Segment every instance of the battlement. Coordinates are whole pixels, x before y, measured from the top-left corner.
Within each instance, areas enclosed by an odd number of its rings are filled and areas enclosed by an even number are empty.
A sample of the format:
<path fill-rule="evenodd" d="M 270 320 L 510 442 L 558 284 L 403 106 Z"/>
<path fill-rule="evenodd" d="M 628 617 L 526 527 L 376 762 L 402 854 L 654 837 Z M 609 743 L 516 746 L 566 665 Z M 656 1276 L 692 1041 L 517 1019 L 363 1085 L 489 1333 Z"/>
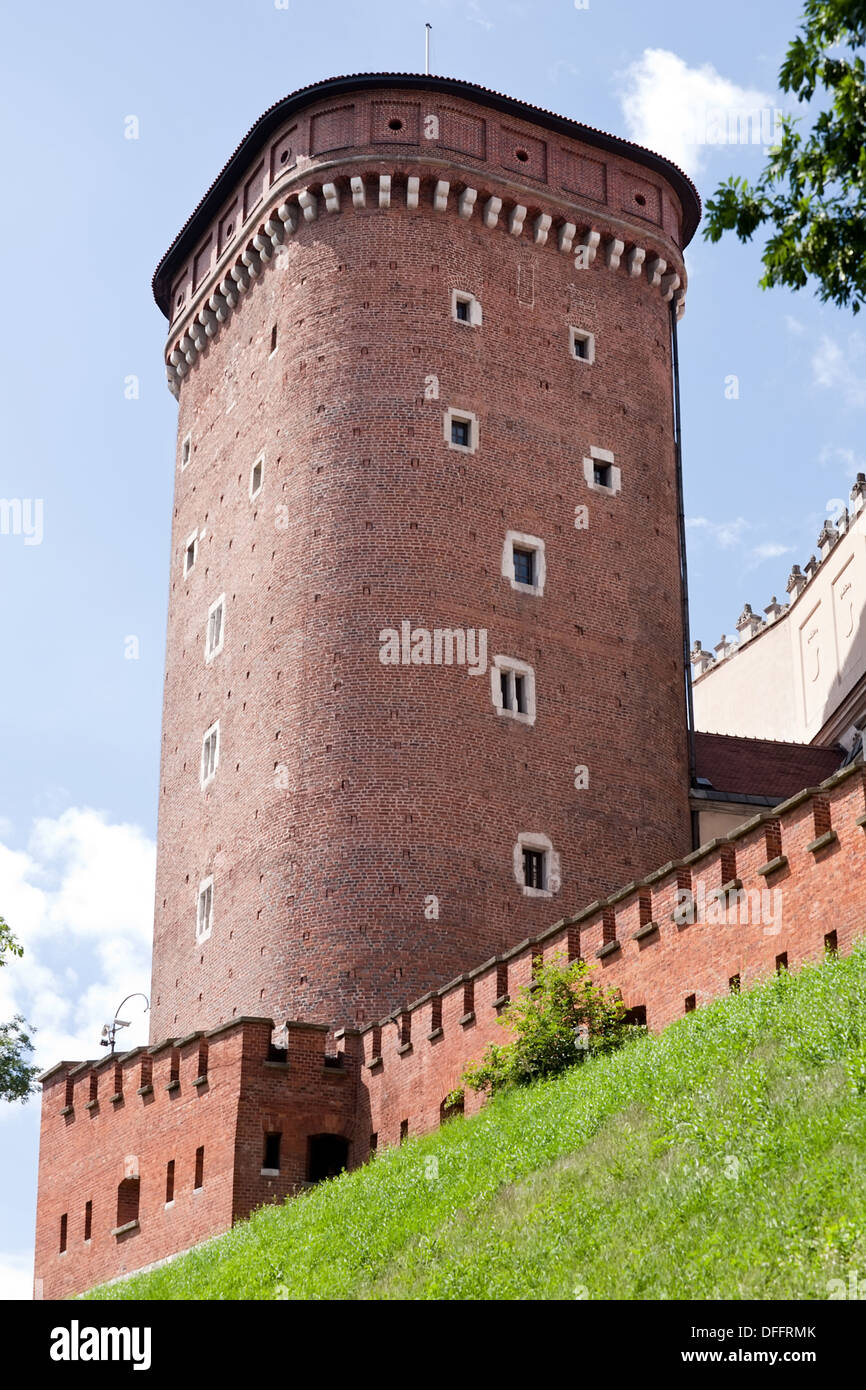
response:
<path fill-rule="evenodd" d="M 688 855 L 623 888 L 362 1030 L 366 1079 L 379 1147 L 436 1126 L 446 1111 L 446 1101 L 468 1063 L 480 1057 L 487 1042 L 507 1040 L 498 1021 L 510 997 L 530 982 L 535 958 L 582 958 L 598 967 L 597 981 L 605 990 L 617 990 L 635 1019 L 657 1031 L 687 1011 L 783 967 L 820 956 L 827 947 L 847 951 L 861 930 L 866 893 L 861 876 L 866 869 L 866 778 L 862 764 L 854 764 Z M 478 1097 L 466 1096 L 467 1111 L 479 1108 Z"/>

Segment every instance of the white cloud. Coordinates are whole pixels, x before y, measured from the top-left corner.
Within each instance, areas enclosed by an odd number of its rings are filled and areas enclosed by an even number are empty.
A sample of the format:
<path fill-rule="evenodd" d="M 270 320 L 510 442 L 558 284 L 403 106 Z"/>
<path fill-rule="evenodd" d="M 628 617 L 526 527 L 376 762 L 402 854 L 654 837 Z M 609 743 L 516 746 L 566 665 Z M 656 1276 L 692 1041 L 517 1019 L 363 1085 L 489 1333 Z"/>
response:
<path fill-rule="evenodd" d="M 741 543 L 744 533 L 749 530 L 751 525 L 746 519 L 739 517 L 733 521 L 721 522 L 713 522 L 707 518 L 700 516 L 686 519 L 686 526 L 691 529 L 701 531 L 723 548 L 730 548 Z"/>
<path fill-rule="evenodd" d="M 835 471 L 844 470 L 844 475 L 854 479 L 859 471 L 866 471 L 866 457 L 858 454 L 854 449 L 826 444 L 820 450 L 818 458 L 819 465 L 823 468 L 831 468 Z"/>
<path fill-rule="evenodd" d="M 0 842 L 0 910 L 24 948 L 24 956 L 0 971 L 0 1019 L 20 1011 L 36 1030 L 36 1062 L 44 1068 L 63 1058 L 82 1059 L 99 1055 L 99 1033 L 125 995 L 135 990 L 149 991 L 155 847 L 139 827 L 109 824 L 97 811 L 72 807 L 53 819 L 43 817 L 35 823 L 26 851 L 13 850 Z M 146 1020 L 140 1000 L 131 1034 L 136 1042 L 146 1040 Z M 1 1118 L 11 1107 L 0 1106 Z"/>
<path fill-rule="evenodd" d="M 709 63 L 690 68 L 676 53 L 662 49 L 648 49 L 620 75 L 620 101 L 628 137 L 664 155 L 693 175 L 705 165 L 710 148 L 750 139 L 758 131 L 762 143 L 769 140 L 771 122 L 767 113 L 775 109 L 772 95 L 756 89 L 745 88 L 724 77 Z M 754 120 L 751 129 L 737 119 L 750 112 Z"/>
<path fill-rule="evenodd" d="M 794 547 L 775 542 L 767 542 L 757 545 L 752 549 L 751 554 L 755 560 L 760 561 L 779 557 L 792 551 Z"/>
<path fill-rule="evenodd" d="M 866 404 L 866 350 L 861 334 L 854 332 L 849 335 L 846 346 L 823 334 L 811 360 L 814 385 L 834 391 L 846 405 L 858 407 Z"/>
<path fill-rule="evenodd" d="M 789 332 L 797 336 L 803 335 L 806 331 L 805 325 L 800 320 L 789 314 L 785 314 L 785 323 Z"/>
<path fill-rule="evenodd" d="M 12 1300 L 28 1300 L 32 1298 L 33 1262 L 31 1255 L 4 1254 L 0 1251 L 0 1302 Z"/>

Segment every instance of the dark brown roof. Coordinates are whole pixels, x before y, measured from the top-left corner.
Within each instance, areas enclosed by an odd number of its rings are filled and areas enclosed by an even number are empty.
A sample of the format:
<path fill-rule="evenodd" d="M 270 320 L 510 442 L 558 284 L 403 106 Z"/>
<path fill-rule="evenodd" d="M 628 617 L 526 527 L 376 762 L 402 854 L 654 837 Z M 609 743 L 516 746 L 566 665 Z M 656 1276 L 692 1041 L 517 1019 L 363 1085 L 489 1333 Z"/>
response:
<path fill-rule="evenodd" d="M 845 754 L 837 749 L 804 744 L 702 732 L 695 732 L 696 776 L 709 780 L 713 789 L 720 792 L 785 799 L 808 787 L 815 786 L 840 768 Z"/>
<path fill-rule="evenodd" d="M 590 145 L 627 156 L 663 175 L 677 192 L 683 207 L 683 247 L 689 243 L 701 219 L 701 204 L 697 189 L 685 173 L 675 163 L 637 144 L 471 82 L 437 76 L 406 73 L 363 73 L 336 77 L 301 88 L 269 107 L 248 131 L 160 261 L 153 278 L 153 293 L 159 307 L 168 318 L 170 285 L 179 264 L 193 248 L 229 192 L 240 169 L 262 148 L 270 134 L 299 108 L 323 97 L 378 87 L 397 87 L 445 92 L 472 100 L 576 138 Z"/>

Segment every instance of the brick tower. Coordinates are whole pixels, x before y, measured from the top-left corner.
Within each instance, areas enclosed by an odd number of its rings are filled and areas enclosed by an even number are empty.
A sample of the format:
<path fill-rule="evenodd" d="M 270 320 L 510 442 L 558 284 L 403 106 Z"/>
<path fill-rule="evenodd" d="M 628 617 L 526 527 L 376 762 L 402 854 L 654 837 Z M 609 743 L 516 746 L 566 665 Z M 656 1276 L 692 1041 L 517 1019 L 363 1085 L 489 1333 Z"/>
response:
<path fill-rule="evenodd" d="M 685 297 L 682 252 L 699 220 L 697 193 L 675 165 L 629 143 L 463 81 L 376 73 L 318 83 L 271 107 L 246 136 L 160 263 L 153 290 L 170 323 L 166 363 L 179 414 L 164 712 L 152 1001 L 152 1041 L 254 1015 L 350 1026 L 376 1017 L 690 848 L 672 336 Z"/>

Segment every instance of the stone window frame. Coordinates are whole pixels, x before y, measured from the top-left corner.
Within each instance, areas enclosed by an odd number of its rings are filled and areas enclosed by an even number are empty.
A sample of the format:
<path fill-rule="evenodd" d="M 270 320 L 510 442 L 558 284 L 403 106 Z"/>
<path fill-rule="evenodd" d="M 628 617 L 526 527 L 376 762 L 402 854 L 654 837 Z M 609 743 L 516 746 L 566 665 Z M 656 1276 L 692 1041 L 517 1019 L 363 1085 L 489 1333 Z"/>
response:
<path fill-rule="evenodd" d="M 501 570 L 503 577 L 508 578 L 511 588 L 518 592 L 539 597 L 543 596 L 546 579 L 546 556 L 545 543 L 542 538 L 525 533 L 509 530 L 506 534 L 503 546 Z M 514 574 L 514 547 L 533 551 L 536 557 L 535 566 L 535 584 L 529 585 L 517 581 Z"/>
<path fill-rule="evenodd" d="M 501 654 L 493 656 L 490 667 L 491 687 L 491 697 L 498 716 L 506 717 L 530 726 L 536 722 L 536 692 L 534 668 L 527 662 Z M 526 713 L 504 708 L 501 691 L 501 675 L 504 670 L 525 677 Z"/>
<path fill-rule="evenodd" d="M 200 767 L 200 783 L 203 790 L 214 780 L 219 765 L 220 745 L 220 721 L 216 720 L 205 732 L 202 738 L 202 751 Z M 214 749 L 212 770 L 206 773 L 206 750 L 208 741 L 214 738 Z"/>
<path fill-rule="evenodd" d="M 481 303 L 472 292 L 451 288 L 451 317 L 456 322 L 471 327 L 481 326 L 483 319 Z M 469 305 L 469 315 L 467 319 L 458 318 L 457 309 L 458 303 L 465 303 Z"/>
<path fill-rule="evenodd" d="M 212 874 L 200 880 L 196 901 L 196 916 L 195 937 L 197 944 L 201 945 L 211 937 L 213 929 L 214 901 L 214 879 Z M 210 892 L 209 907 L 206 931 L 201 931 L 201 911 L 202 899 L 208 891 Z"/>
<path fill-rule="evenodd" d="M 209 663 L 222 652 L 224 644 L 226 608 L 225 601 L 225 593 L 222 593 L 209 607 L 207 616 L 205 636 L 205 662 Z M 211 630 L 211 620 L 216 611 L 222 609 L 219 638 L 218 642 L 214 646 L 210 646 Z"/>
<path fill-rule="evenodd" d="M 180 460 L 180 470 L 183 471 L 189 466 L 192 456 L 192 443 L 191 432 L 187 432 L 181 443 Z"/>
<path fill-rule="evenodd" d="M 199 543 L 199 535 L 198 530 L 194 530 L 187 538 L 184 544 L 183 551 L 183 572 L 184 578 L 187 578 L 191 573 L 198 559 Z M 192 546 L 193 554 L 192 560 L 189 559 L 189 553 Z"/>
<path fill-rule="evenodd" d="M 477 416 L 473 412 L 457 407 L 447 407 L 444 413 L 444 435 L 446 444 L 449 449 L 465 454 L 471 454 L 476 452 L 479 442 L 479 424 Z M 469 423 L 470 445 L 462 445 L 452 441 L 452 425 L 453 421 Z"/>
<path fill-rule="evenodd" d="M 551 898 L 561 890 L 561 869 L 560 856 L 555 850 L 549 837 L 540 832 L 519 832 L 513 851 L 513 869 L 515 878 L 524 896 L 540 898 Z M 547 886 L 541 889 L 527 886 L 524 881 L 523 858 L 524 849 L 540 851 L 544 854 L 544 881 Z"/>
<path fill-rule="evenodd" d="M 590 367 L 595 363 L 596 355 L 596 342 L 595 335 L 591 332 L 573 325 L 569 325 L 569 353 L 572 359 Z M 576 342 L 587 343 L 587 355 L 579 355 L 575 350 Z"/>
<path fill-rule="evenodd" d="M 262 451 L 253 462 L 250 469 L 249 488 L 249 497 L 251 501 L 256 500 L 262 492 L 264 479 L 264 471 L 265 455 Z M 260 470 L 258 487 L 254 487 L 254 480 L 257 468 Z"/>
<path fill-rule="evenodd" d="M 583 458 L 584 477 L 589 488 L 611 497 L 618 495 L 621 491 L 621 471 L 615 462 L 614 452 L 592 445 L 589 450 L 589 456 Z M 595 462 L 603 463 L 611 467 L 611 482 L 610 486 L 597 483 L 594 477 Z"/>

